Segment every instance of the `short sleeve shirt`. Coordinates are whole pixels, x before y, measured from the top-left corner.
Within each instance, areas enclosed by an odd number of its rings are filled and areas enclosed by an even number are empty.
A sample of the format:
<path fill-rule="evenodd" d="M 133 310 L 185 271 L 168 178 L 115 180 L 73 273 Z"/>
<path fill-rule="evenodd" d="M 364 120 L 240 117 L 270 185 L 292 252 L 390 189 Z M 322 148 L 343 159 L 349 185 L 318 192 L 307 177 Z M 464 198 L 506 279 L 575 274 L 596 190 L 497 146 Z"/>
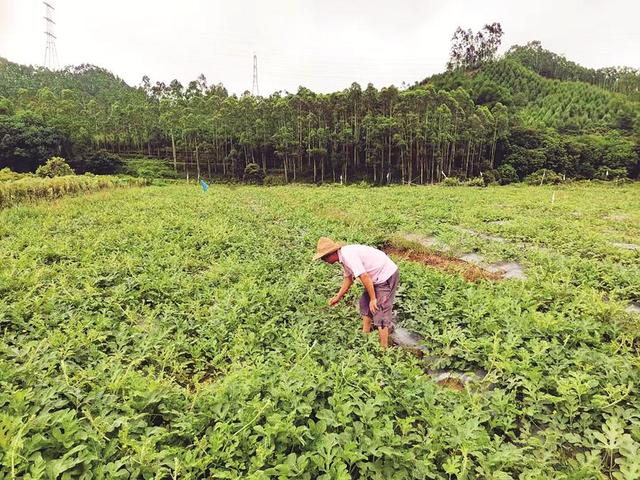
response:
<path fill-rule="evenodd" d="M 368 273 L 374 284 L 379 284 L 384 282 L 390 278 L 398 269 L 397 265 L 382 251 L 372 247 L 364 245 L 345 245 L 338 252 L 339 260 L 343 267 L 343 272 L 345 277 L 358 278 L 364 273 Z"/>

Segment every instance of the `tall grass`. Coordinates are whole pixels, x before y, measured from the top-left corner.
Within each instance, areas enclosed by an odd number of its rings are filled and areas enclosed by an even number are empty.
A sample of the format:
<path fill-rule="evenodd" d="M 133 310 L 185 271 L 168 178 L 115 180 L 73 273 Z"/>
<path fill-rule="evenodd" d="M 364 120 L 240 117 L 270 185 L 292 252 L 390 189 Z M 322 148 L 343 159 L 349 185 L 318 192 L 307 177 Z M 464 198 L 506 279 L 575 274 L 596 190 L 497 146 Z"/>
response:
<path fill-rule="evenodd" d="M 63 176 L 65 177 L 46 178 L 26 177 L 14 181 L 0 182 L 0 208 L 6 207 L 30 201 L 43 200 L 51 200 L 70 195 L 93 192 L 109 188 L 143 186 L 150 184 L 147 179 L 139 178 L 107 176 Z"/>

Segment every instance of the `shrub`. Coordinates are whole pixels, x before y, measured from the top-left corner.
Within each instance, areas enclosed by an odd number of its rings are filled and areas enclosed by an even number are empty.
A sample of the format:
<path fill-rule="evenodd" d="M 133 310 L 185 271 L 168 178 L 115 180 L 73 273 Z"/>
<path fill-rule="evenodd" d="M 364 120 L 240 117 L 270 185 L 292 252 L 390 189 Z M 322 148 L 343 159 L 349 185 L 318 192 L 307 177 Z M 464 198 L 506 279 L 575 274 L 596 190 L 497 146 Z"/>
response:
<path fill-rule="evenodd" d="M 503 164 L 497 168 L 497 173 L 499 177 L 499 181 L 501 185 L 505 185 L 519 181 L 519 178 L 515 169 L 512 165 L 508 164 Z"/>
<path fill-rule="evenodd" d="M 564 181 L 562 176 L 552 170 L 546 169 L 539 169 L 525 178 L 524 182 L 531 185 L 550 184 L 558 184 Z"/>
<path fill-rule="evenodd" d="M 285 185 L 286 181 L 284 175 L 266 175 L 263 180 L 263 184 L 269 186 L 274 186 Z"/>
<path fill-rule="evenodd" d="M 482 178 L 485 185 L 489 185 L 498 181 L 499 180 L 499 176 L 496 170 L 492 169 L 493 170 L 489 170 L 482 172 Z"/>
<path fill-rule="evenodd" d="M 99 150 L 92 153 L 85 158 L 83 164 L 84 170 L 95 174 L 113 174 L 118 173 L 122 170 L 123 162 L 122 158 L 115 154 L 103 150 Z"/>
<path fill-rule="evenodd" d="M 364 179 L 358 182 L 351 185 L 359 188 L 371 188 L 372 186 L 373 185 Z"/>
<path fill-rule="evenodd" d="M 475 177 L 467 180 L 464 184 L 465 186 L 476 187 L 483 187 L 485 186 L 485 182 L 483 178 L 481 177 Z"/>
<path fill-rule="evenodd" d="M 36 171 L 36 175 L 40 177 L 47 177 L 51 178 L 55 177 L 64 176 L 74 175 L 75 173 L 68 164 L 64 158 L 60 157 L 50 157 L 45 164 L 38 167 Z"/>
<path fill-rule="evenodd" d="M 460 186 L 461 184 L 458 178 L 456 177 L 448 177 L 444 179 L 442 183 L 445 186 Z"/>
<path fill-rule="evenodd" d="M 0 115 L 13 115 L 15 109 L 13 103 L 7 98 L 0 96 Z"/>
<path fill-rule="evenodd" d="M 158 178 L 175 179 L 180 177 L 166 161 L 159 159 L 142 158 L 140 159 L 134 159 L 126 161 L 122 169 L 123 173 L 136 177 L 149 178 L 149 179 Z"/>
<path fill-rule="evenodd" d="M 17 180 L 26 176 L 31 175 L 29 174 L 23 174 L 15 172 L 14 172 L 7 167 L 0 169 L 0 182 L 5 182 Z"/>
<path fill-rule="evenodd" d="M 254 163 L 249 163 L 245 166 L 243 177 L 243 181 L 249 183 L 262 184 L 264 179 L 264 174 L 262 170 L 258 164 Z"/>
<path fill-rule="evenodd" d="M 602 166 L 597 169 L 595 173 L 594 178 L 601 180 L 613 180 L 624 179 L 628 177 L 628 171 L 626 167 L 613 168 L 604 166 Z"/>

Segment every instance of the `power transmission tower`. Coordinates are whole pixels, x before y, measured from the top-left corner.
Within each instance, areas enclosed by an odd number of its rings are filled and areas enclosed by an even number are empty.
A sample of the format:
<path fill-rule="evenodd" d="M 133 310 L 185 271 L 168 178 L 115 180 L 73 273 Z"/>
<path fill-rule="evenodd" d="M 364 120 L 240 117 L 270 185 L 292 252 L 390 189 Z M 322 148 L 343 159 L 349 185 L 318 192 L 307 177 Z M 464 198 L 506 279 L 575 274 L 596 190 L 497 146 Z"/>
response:
<path fill-rule="evenodd" d="M 258 82 L 258 73 L 257 60 L 257 56 L 254 52 L 253 59 L 253 77 L 252 90 L 251 92 L 252 96 L 258 96 L 260 95 L 259 91 Z"/>
<path fill-rule="evenodd" d="M 54 27 L 55 23 L 53 20 L 53 11 L 56 9 L 49 3 L 43 0 L 46 10 L 45 18 L 46 24 L 46 29 L 45 33 L 46 39 L 46 44 L 44 60 L 44 66 L 49 69 L 53 70 L 58 68 L 58 59 L 56 47 L 56 36 L 54 33 Z"/>

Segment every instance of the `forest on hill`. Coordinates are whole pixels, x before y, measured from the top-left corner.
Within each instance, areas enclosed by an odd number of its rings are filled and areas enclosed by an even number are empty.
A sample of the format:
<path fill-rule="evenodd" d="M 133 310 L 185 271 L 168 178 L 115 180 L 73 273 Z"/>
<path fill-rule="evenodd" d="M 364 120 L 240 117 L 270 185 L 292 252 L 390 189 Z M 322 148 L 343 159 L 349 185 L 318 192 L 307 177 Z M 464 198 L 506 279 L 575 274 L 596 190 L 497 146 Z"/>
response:
<path fill-rule="evenodd" d="M 629 68 L 587 69 L 545 49 L 537 42 L 513 47 L 500 57 L 495 55 L 502 31 L 486 25 L 485 40 L 480 46 L 470 31 L 457 30 L 447 71 L 402 90 L 392 86 L 379 89 L 355 83 L 343 91 L 321 95 L 301 86 L 296 93 L 277 92 L 265 97 L 230 95 L 222 84 L 209 84 L 203 75 L 183 86 L 177 79 L 167 84 L 144 77 L 139 87 L 131 87 L 110 72 L 88 64 L 57 71 L 19 65 L 0 58 L 0 168 L 31 172 L 53 155 L 64 156 L 79 172 L 113 173 L 122 168 L 123 158 L 144 156 L 169 160 L 178 175 L 187 171 L 207 177 L 243 178 L 248 170 L 286 182 L 366 181 L 374 184 L 438 182 L 449 176 L 464 179 L 481 176 L 488 182 L 510 183 L 544 170 L 568 179 L 638 177 L 640 173 L 640 71 Z"/>

